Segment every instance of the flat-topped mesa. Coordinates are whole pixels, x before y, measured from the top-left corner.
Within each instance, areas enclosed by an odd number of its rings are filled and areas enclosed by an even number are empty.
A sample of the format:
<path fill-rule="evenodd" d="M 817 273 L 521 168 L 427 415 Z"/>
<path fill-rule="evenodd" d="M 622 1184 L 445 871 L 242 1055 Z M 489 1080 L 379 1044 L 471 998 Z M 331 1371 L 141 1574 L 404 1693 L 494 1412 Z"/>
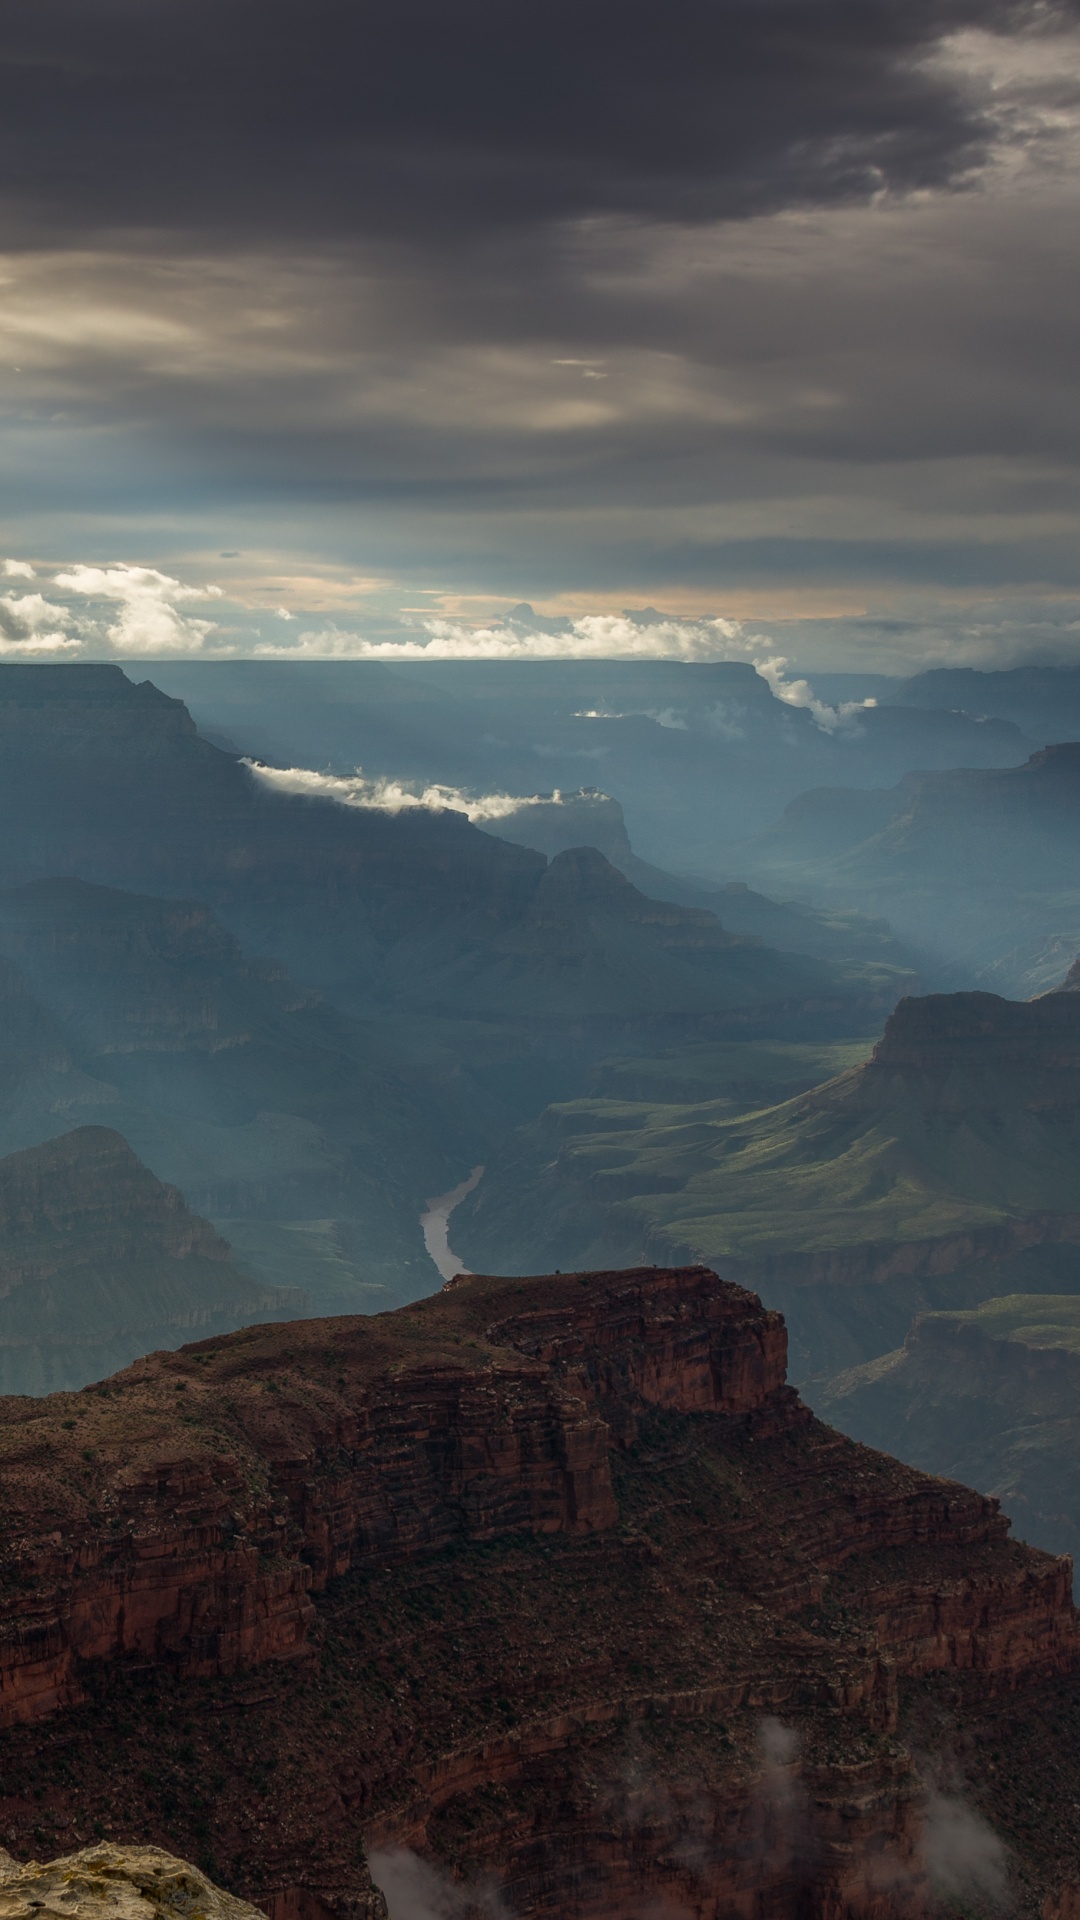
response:
<path fill-rule="evenodd" d="M 760 1539 L 740 1521 L 742 1579 L 779 1614 L 804 1604 L 849 1559 L 898 1548 L 965 1557 L 945 1636 L 934 1628 L 934 1595 L 902 1572 L 870 1581 L 892 1661 L 909 1672 L 946 1664 L 1001 1666 L 1007 1678 L 1058 1671 L 1076 1650 L 1066 1564 L 1008 1545 L 996 1502 L 885 1461 L 868 1477 L 856 1448 L 820 1427 L 784 1381 L 785 1330 L 780 1317 L 703 1266 L 505 1280 L 464 1275 L 435 1297 L 384 1315 L 259 1326 L 144 1359 L 97 1387 L 41 1400 L 0 1400 L 0 1725 L 37 1718 L 81 1698 L 81 1663 L 165 1665 L 181 1676 L 212 1676 L 307 1655 L 313 1593 L 352 1570 L 378 1573 L 467 1543 L 563 1536 L 610 1556 L 621 1533 L 615 1462 L 630 1462 L 640 1424 L 658 1417 L 703 1420 L 702 1441 L 715 1449 L 750 1447 L 769 1490 Z M 777 1559 L 777 1527 L 791 1550 Z"/>
<path fill-rule="evenodd" d="M 42 739 L 51 744 L 59 740 L 76 754 L 85 743 L 95 754 L 112 747 L 149 753 L 166 750 L 167 744 L 179 737 L 195 741 L 198 729 L 182 702 L 163 693 L 149 681 L 133 684 L 118 665 L 78 663 L 6 663 L 0 686 L 0 737 L 4 738 L 6 752 L 28 753 Z"/>
<path fill-rule="evenodd" d="M 903 998 L 889 1017 L 881 1040 L 861 1072 L 868 1077 L 899 1071 L 932 1074 L 944 1080 L 950 1073 L 1012 1070 L 1021 1074 L 1025 1082 L 1048 1072 L 1075 1071 L 1080 1062 L 1080 1000 L 1055 993 L 1031 1001 L 1011 1001 L 988 992 L 963 992 Z"/>

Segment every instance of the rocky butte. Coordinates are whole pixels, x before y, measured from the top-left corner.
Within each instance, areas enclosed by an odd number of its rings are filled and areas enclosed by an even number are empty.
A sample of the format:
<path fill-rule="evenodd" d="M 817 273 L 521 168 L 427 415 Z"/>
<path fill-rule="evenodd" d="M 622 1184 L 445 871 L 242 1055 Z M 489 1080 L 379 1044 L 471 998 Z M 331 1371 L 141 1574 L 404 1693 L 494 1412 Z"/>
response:
<path fill-rule="evenodd" d="M 753 1295 L 693 1266 L 509 1280 L 461 1276 L 436 1297 L 386 1315 L 254 1327 L 146 1359 L 82 1392 L 0 1402 L 0 1832 L 14 1852 L 69 1851 L 93 1837 L 168 1845 L 280 1920 L 372 1911 L 365 1845 L 376 1866 L 411 1848 L 511 1914 L 613 1920 L 651 1910 L 698 1916 L 913 1916 L 925 1912 L 942 1845 L 913 1743 L 951 1794 L 965 1789 L 1002 1836 L 1020 1910 L 1063 1898 L 1080 1873 L 1069 1805 L 1080 1796 L 1077 1630 L 1069 1562 L 1011 1541 L 998 1502 L 875 1453 L 823 1427 L 785 1383 L 786 1329 Z"/>

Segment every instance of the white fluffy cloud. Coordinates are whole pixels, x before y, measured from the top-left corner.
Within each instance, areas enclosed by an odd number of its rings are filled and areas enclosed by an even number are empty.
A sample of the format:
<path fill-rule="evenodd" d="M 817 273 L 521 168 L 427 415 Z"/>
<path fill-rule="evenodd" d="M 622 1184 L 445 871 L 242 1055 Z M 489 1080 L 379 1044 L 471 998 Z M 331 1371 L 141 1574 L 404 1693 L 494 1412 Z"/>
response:
<path fill-rule="evenodd" d="M 560 805 L 564 798 L 560 791 L 545 795 L 520 796 L 498 793 L 476 796 L 448 785 L 409 782 L 387 777 L 367 778 L 359 768 L 354 776 L 338 776 L 300 768 L 279 769 L 246 758 L 243 763 L 262 782 L 275 789 L 314 798 L 328 799 L 345 806 L 396 813 L 411 809 L 453 810 L 464 814 L 475 824 L 509 817 L 525 807 L 539 803 Z"/>
<path fill-rule="evenodd" d="M 189 586 L 157 569 L 119 564 L 106 567 L 78 564 L 52 572 L 49 598 L 42 591 L 0 593 L 0 655 L 81 655 L 90 657 L 199 654 L 218 629 L 217 624 L 187 611 L 189 605 L 223 598 L 217 586 Z M 2 577 L 14 581 L 37 579 L 37 570 L 26 562 L 10 558 L 2 562 Z"/>
<path fill-rule="evenodd" d="M 665 658 L 700 662 L 727 658 L 742 634 L 738 623 L 717 617 L 691 621 L 651 620 L 646 624 L 626 615 L 595 614 L 558 624 L 557 632 L 510 621 L 480 627 L 441 617 L 424 618 L 419 624 L 424 638 L 375 641 L 332 627 L 301 635 L 297 646 L 263 645 L 255 650 L 264 657 L 343 657 L 392 661 L 421 660 L 561 660 L 593 658 Z"/>
<path fill-rule="evenodd" d="M 119 565 L 107 568 L 79 565 L 56 574 L 54 584 L 88 602 L 104 602 L 118 608 L 115 618 L 105 626 L 105 636 L 117 653 L 137 656 L 199 652 L 217 624 L 181 611 L 187 604 L 222 598 L 221 590 L 214 586 L 191 587 L 153 568 Z"/>
<path fill-rule="evenodd" d="M 754 660 L 756 671 L 767 683 L 776 698 L 786 704 L 809 711 L 818 727 L 827 732 L 834 732 L 853 723 L 861 710 L 878 705 L 876 699 L 844 702 L 834 707 L 819 699 L 805 677 L 792 680 L 787 677 L 788 661 L 786 656 L 759 651 Z M 754 636 L 753 641 L 759 643 L 762 649 L 770 645 L 764 636 Z M 723 731 L 722 724 L 717 731 Z"/>
<path fill-rule="evenodd" d="M 739 657 L 751 660 L 778 700 L 809 710 L 816 724 L 828 732 L 849 723 L 858 710 L 857 702 L 834 708 L 817 698 L 807 680 L 788 676 L 788 661 L 768 634 L 748 632 L 739 622 L 720 616 L 680 619 L 655 613 L 584 614 L 572 619 L 547 619 L 523 605 L 502 619 L 483 624 L 437 615 L 418 617 L 414 626 L 377 639 L 332 624 L 300 632 L 294 640 L 263 640 L 249 627 L 253 616 L 214 585 L 188 585 L 159 569 L 118 563 L 107 566 L 79 563 L 51 571 L 50 598 L 40 591 L 0 593 L 0 654 L 138 658 L 191 656 L 376 661 L 493 661 L 607 659 L 667 659 L 699 664 Z M 419 798 L 402 787 L 398 801 L 388 787 L 381 797 L 358 775 L 364 797 L 344 803 L 370 805 L 451 805 L 468 812 L 480 803 L 456 794 Z M 248 624 L 248 630 L 207 619 L 191 608 L 214 601 Z M 7 559 L 2 572 L 9 581 L 38 578 L 28 562 Z M 673 710 L 652 715 L 663 725 L 683 725 Z M 285 606 L 276 608 L 275 619 L 291 624 L 295 617 Z"/>
<path fill-rule="evenodd" d="M 72 615 L 66 606 L 47 600 L 40 592 L 0 594 L 0 656 L 51 655 L 81 651 L 81 641 L 71 635 Z M 5 570 L 8 578 L 33 577 L 32 569 L 20 570 L 19 563 L 7 563 Z"/>
<path fill-rule="evenodd" d="M 850 702 L 833 707 L 818 698 L 806 678 L 789 678 L 789 659 L 777 652 L 770 635 L 747 632 L 739 622 L 717 616 L 688 620 L 627 614 L 587 614 L 572 620 L 530 623 L 512 616 L 498 623 L 478 625 L 441 617 L 428 617 L 419 622 L 424 637 L 374 640 L 332 626 L 301 634 L 295 644 L 265 643 L 254 648 L 257 655 L 275 658 L 329 657 L 388 661 L 459 660 L 488 661 L 608 659 L 668 659 L 695 663 L 748 658 L 782 703 L 809 711 L 817 725 L 829 733 L 851 723 L 866 702 Z M 661 725 L 680 726 L 679 718 L 666 712 L 651 714 Z"/>

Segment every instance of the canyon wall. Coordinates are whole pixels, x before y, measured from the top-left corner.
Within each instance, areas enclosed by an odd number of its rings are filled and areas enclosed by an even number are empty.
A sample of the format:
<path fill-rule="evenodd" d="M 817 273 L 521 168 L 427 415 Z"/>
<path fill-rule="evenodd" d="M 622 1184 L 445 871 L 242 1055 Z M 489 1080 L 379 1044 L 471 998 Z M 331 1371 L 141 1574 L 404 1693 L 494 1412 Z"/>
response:
<path fill-rule="evenodd" d="M 702 1270 L 598 1277 L 550 1287 L 559 1304 L 536 1306 L 520 1283 L 457 1282 L 442 1310 L 381 1316 L 372 1335 L 362 1319 L 253 1330 L 233 1343 L 152 1355 L 96 1390 L 15 1406 L 0 1435 L 7 1493 L 7 1536 L 0 1563 L 15 1591 L 5 1608 L 0 1649 L 0 1724 L 45 1713 L 79 1698 L 79 1662 L 152 1656 L 198 1676 L 303 1654 L 313 1614 L 307 1592 L 373 1559 L 435 1551 L 457 1538 L 489 1538 L 518 1531 L 570 1534 L 608 1529 L 616 1522 L 605 1407 L 624 1442 L 633 1433 L 635 1408 L 754 1415 L 775 1428 L 806 1418 L 784 1386 L 785 1344 L 781 1318 Z M 188 1448 L 189 1408 L 223 1377 L 232 1382 L 235 1446 L 207 1452 L 205 1432 Z M 409 1364 L 413 1326 L 465 1326 L 478 1361 L 438 1349 Z M 132 1453 L 120 1408 L 150 1399 L 155 1407 Z M 86 1494 L 73 1513 L 65 1457 L 81 1453 Z M 488 1308 L 512 1305 L 520 1294 L 530 1307 L 487 1330 L 480 1325 Z M 308 1378 L 314 1327 L 331 1344 Z M 276 1351 L 293 1377 L 261 1376 Z M 160 1404 L 171 1388 L 192 1398 Z"/>
<path fill-rule="evenodd" d="M 510 1913 L 617 1920 L 650 1899 L 691 1914 L 912 1916 L 925 1908 L 924 1793 L 902 1738 L 905 1690 L 945 1680 L 1007 1713 L 1035 1689 L 1070 1685 L 1078 1650 L 1068 1562 L 1012 1543 L 996 1501 L 906 1468 L 821 1427 L 784 1381 L 784 1322 L 705 1267 L 506 1280 L 461 1276 L 435 1298 L 384 1316 L 255 1328 L 147 1359 L 84 1393 L 1 1404 L 0 1828 L 18 1835 L 43 1819 L 139 1830 L 234 1859 L 237 1888 L 271 1911 L 346 1910 L 363 1883 L 361 1846 L 413 1849 L 446 1863 L 463 1885 L 495 1886 Z M 64 1753 L 63 1785 L 44 1756 Z"/>

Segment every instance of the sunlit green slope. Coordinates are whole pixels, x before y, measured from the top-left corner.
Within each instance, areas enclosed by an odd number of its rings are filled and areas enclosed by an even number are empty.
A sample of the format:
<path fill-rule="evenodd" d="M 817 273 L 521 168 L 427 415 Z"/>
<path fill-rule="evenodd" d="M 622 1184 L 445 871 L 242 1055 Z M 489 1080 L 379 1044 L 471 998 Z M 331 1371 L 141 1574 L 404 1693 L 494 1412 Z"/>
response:
<path fill-rule="evenodd" d="M 600 1259 L 701 1258 L 755 1285 L 789 1312 L 788 1290 L 802 1288 L 794 1318 L 811 1314 L 810 1289 L 830 1294 L 825 1317 L 838 1310 L 831 1290 L 846 1288 L 852 1318 L 863 1312 L 856 1288 L 868 1283 L 904 1317 L 894 1335 L 902 1338 L 913 1306 L 900 1282 L 958 1273 L 977 1257 L 994 1260 L 1025 1240 L 1067 1241 L 1073 1216 L 1080 1237 L 1080 997 L 1063 993 L 1032 1004 L 1007 1002 L 982 993 L 902 1001 L 871 1056 L 809 1091 L 753 1111 L 733 1112 L 730 1095 L 678 1104 L 607 1099 L 552 1109 L 514 1138 L 454 1222 L 454 1246 L 474 1268 L 536 1270 Z M 914 1305 L 947 1304 L 924 1290 Z"/>

